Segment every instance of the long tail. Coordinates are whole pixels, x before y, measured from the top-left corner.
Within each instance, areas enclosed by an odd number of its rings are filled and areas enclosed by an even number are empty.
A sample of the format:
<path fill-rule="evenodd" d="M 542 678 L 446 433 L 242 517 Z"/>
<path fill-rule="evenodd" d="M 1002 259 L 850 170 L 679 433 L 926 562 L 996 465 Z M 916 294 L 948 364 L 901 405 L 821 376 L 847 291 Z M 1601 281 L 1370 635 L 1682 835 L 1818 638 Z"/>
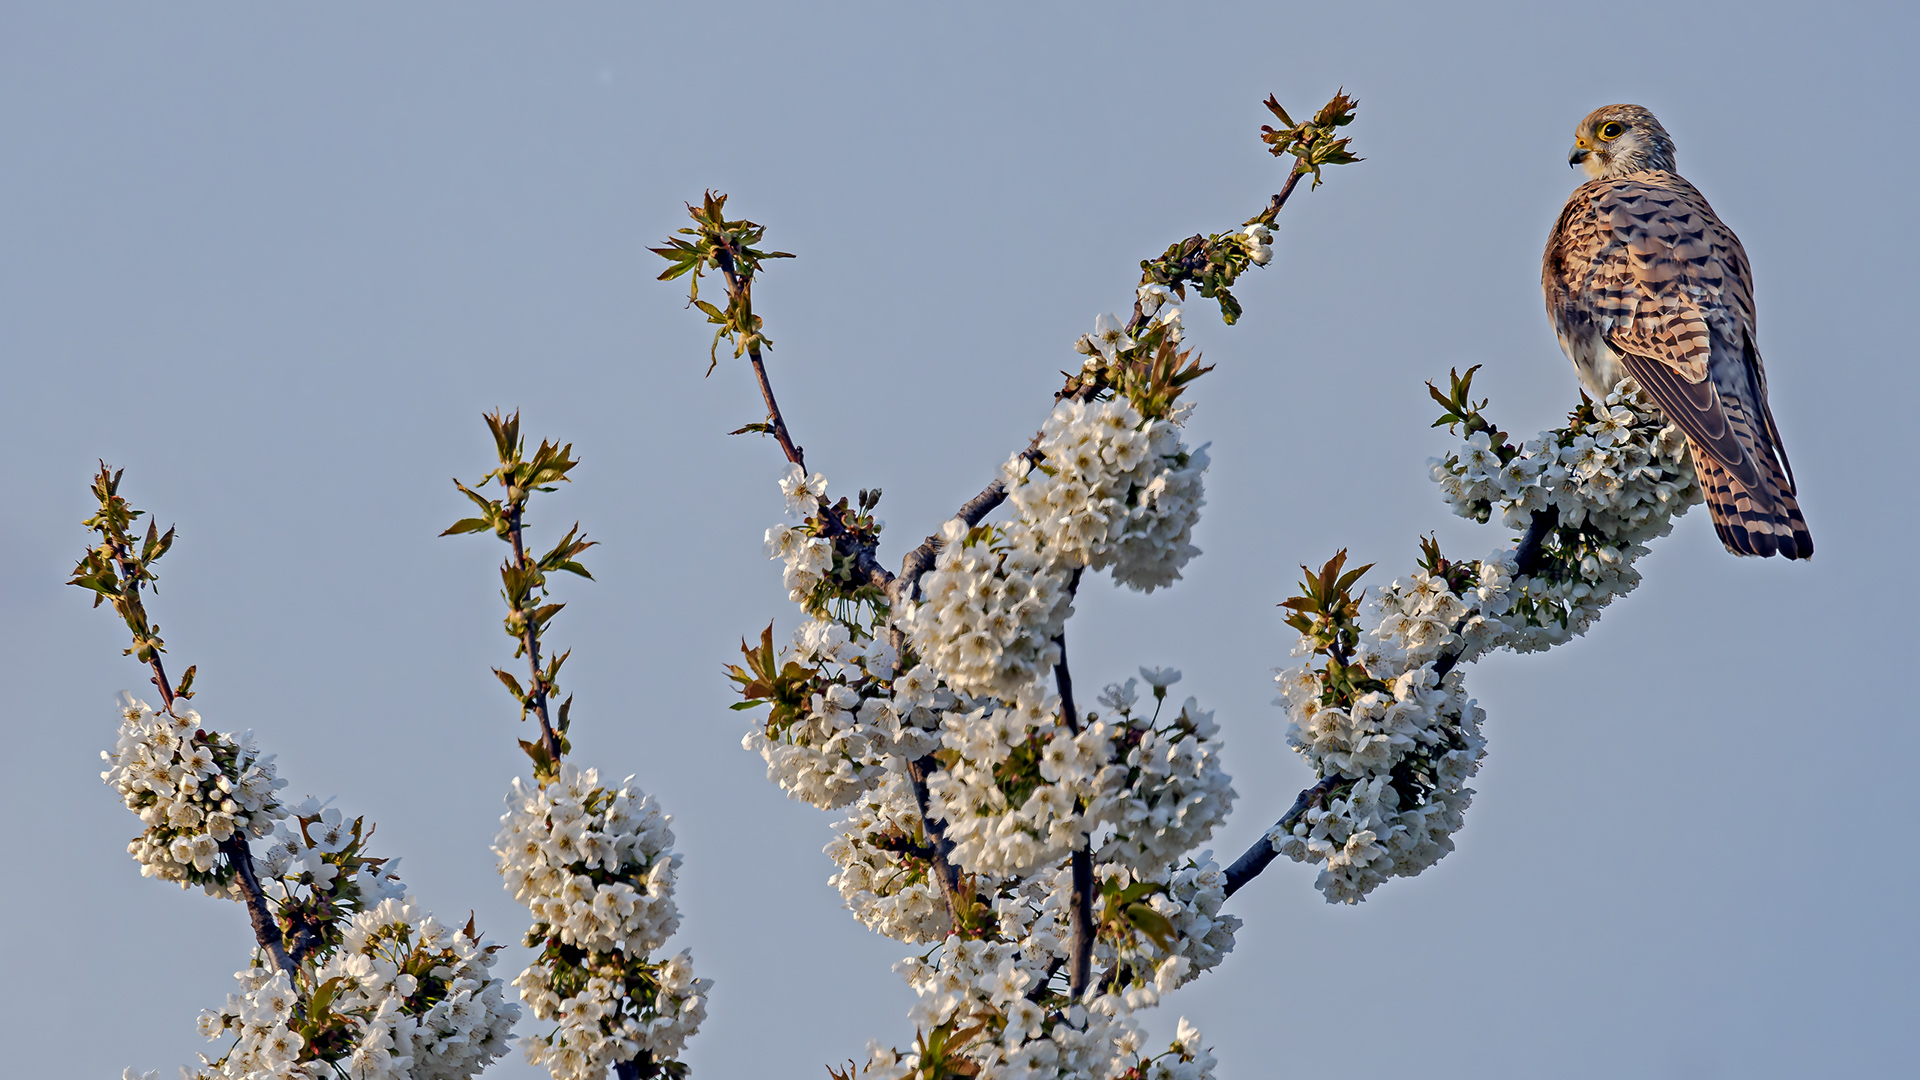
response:
<path fill-rule="evenodd" d="M 1716 531 L 1726 548 L 1737 554 L 1764 556 L 1780 555 L 1789 559 L 1810 559 L 1814 545 L 1795 497 L 1794 485 L 1770 456 L 1760 458 L 1764 473 L 1759 490 L 1749 490 L 1709 455 L 1694 447 L 1693 462 Z"/>

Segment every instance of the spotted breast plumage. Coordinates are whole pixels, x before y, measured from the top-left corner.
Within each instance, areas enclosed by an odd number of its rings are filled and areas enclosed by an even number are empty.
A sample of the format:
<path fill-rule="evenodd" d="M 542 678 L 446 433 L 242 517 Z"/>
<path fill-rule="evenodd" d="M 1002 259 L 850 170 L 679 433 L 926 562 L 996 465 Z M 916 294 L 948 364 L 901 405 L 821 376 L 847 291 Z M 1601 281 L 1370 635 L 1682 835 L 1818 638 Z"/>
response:
<path fill-rule="evenodd" d="M 1542 284 L 1547 309 L 1563 349 L 1590 393 L 1601 398 L 1629 374 L 1687 436 L 1697 474 L 1719 538 L 1733 553 L 1803 559 L 1812 556 L 1813 544 L 1797 502 L 1795 482 L 1767 398 L 1765 372 L 1759 355 L 1750 267 L 1738 237 L 1718 219 L 1702 194 L 1676 172 L 1672 140 L 1651 113 L 1637 105 L 1609 105 L 1582 120 L 1569 158 L 1592 178 L 1572 192 L 1550 236 L 1543 259 Z"/>

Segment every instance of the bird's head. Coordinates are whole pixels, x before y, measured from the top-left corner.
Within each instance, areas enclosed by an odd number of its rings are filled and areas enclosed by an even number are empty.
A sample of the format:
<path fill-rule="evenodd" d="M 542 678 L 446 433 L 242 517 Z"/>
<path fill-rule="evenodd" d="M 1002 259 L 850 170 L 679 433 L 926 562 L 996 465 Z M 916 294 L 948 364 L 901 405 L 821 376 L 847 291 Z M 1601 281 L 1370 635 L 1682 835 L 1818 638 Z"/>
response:
<path fill-rule="evenodd" d="M 1643 107 L 1629 104 L 1614 104 L 1597 109 L 1580 122 L 1569 155 L 1569 165 L 1582 167 L 1591 179 L 1609 178 L 1644 170 L 1675 171 L 1674 146 L 1671 138 L 1655 117 Z"/>

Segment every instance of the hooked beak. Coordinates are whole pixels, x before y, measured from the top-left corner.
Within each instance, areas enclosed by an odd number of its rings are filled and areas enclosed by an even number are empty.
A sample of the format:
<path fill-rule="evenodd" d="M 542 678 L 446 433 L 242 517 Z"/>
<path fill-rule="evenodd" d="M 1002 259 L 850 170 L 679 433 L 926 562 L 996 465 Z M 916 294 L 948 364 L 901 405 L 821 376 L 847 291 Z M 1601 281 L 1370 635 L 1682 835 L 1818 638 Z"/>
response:
<path fill-rule="evenodd" d="M 1570 150 L 1568 158 L 1569 166 L 1573 167 L 1577 166 L 1590 156 L 1591 151 L 1577 144 Z"/>

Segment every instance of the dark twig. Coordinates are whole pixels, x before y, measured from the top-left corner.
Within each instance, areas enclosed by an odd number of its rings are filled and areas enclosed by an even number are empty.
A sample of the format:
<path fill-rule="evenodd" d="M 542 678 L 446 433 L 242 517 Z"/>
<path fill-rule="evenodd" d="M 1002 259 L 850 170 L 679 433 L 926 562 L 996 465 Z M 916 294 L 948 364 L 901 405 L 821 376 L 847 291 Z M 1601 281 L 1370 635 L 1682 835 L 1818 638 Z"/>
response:
<path fill-rule="evenodd" d="M 1092 901 L 1094 882 L 1090 837 L 1082 837 L 1080 845 L 1073 850 L 1070 859 L 1071 885 L 1071 933 L 1069 967 L 1069 994 L 1074 1001 L 1080 1000 L 1090 982 L 1094 929 L 1092 915 Z"/>
<path fill-rule="evenodd" d="M 1319 805 L 1333 789 L 1350 781 L 1336 773 L 1300 792 L 1292 806 L 1279 821 L 1227 869 L 1225 894 L 1230 897 L 1248 882 L 1261 873 L 1277 856 L 1278 852 L 1269 838 L 1276 833 L 1288 833 L 1309 809 Z"/>
<path fill-rule="evenodd" d="M 634 1059 L 614 1062 L 615 1076 L 620 1080 L 648 1080 L 668 1074 L 656 1059 L 652 1051 L 642 1050 Z"/>
<path fill-rule="evenodd" d="M 143 608 L 139 596 L 141 577 L 133 555 L 127 545 L 117 540 L 108 540 L 122 581 L 128 609 L 140 613 L 138 617 L 144 620 Z M 160 693 L 164 711 L 171 713 L 176 697 L 175 691 L 167 676 L 159 653 L 156 648 L 150 652 L 148 662 L 151 672 L 150 680 Z"/>
<path fill-rule="evenodd" d="M 1063 958 L 1055 956 L 1049 965 L 1046 972 L 1026 995 L 1027 1000 L 1040 1003 L 1047 994 L 1051 992 L 1052 981 L 1058 974 L 1065 962 Z"/>
<path fill-rule="evenodd" d="M 912 597 L 920 578 L 932 568 L 943 542 L 939 536 L 930 536 L 905 556 L 899 575 L 892 580 L 888 588 L 894 604 Z M 1005 479 L 995 479 L 986 488 L 963 504 L 954 515 L 971 529 L 1006 500 Z M 1030 463 L 1036 464 L 1043 458 L 1037 448 L 1038 436 L 1020 455 Z"/>
<path fill-rule="evenodd" d="M 1290 197 L 1302 176 L 1309 171 L 1303 164 L 1297 164 L 1291 171 L 1280 192 L 1272 196 L 1270 202 L 1270 212 L 1276 214 L 1282 209 Z"/>
<path fill-rule="evenodd" d="M 243 834 L 237 830 L 218 846 L 236 871 L 256 940 L 268 953 L 277 968 L 292 977 L 297 974 L 298 966 L 285 950 L 281 934 L 263 891 L 255 876 L 250 848 Z"/>
<path fill-rule="evenodd" d="M 536 717 L 540 725 L 542 745 L 553 767 L 557 769 L 562 758 L 562 750 L 558 735 L 550 722 L 548 691 L 540 660 L 539 623 L 532 609 L 520 613 L 523 618 L 521 645 L 528 658 L 531 686 L 527 699 L 527 707 Z M 523 536 L 523 503 L 509 500 L 509 537 L 514 565 L 523 570 L 532 565 L 525 552 Z"/>
<path fill-rule="evenodd" d="M 970 898 L 962 898 L 959 875 L 950 858 L 953 845 L 946 837 L 943 823 L 931 813 L 927 778 L 941 767 L 938 760 L 929 755 L 907 763 L 907 773 L 924 829 L 930 841 L 929 861 L 948 908 L 952 933 L 961 933 L 973 906 Z"/>
<path fill-rule="evenodd" d="M 1070 857 L 1071 892 L 1070 897 L 1069 993 L 1076 1002 L 1085 994 L 1091 980 L 1091 965 L 1095 931 L 1092 914 L 1094 878 L 1090 836 L 1078 836 Z M 1060 653 L 1054 671 L 1063 718 L 1069 730 L 1077 733 L 1081 728 L 1075 703 L 1063 629 L 1054 639 Z M 1068 585 L 1069 598 L 1076 592 L 1084 568 L 1075 568 Z"/>
<path fill-rule="evenodd" d="M 805 471 L 804 449 L 794 442 L 790 429 L 777 402 L 759 345 L 756 339 L 748 345 L 747 354 L 763 399 L 771 431 L 787 460 Z M 737 302 L 744 296 L 750 309 L 752 279 L 738 271 L 734 253 L 725 245 L 716 245 L 714 255 L 725 276 L 730 297 Z M 867 545 L 853 549 L 857 574 L 882 591 L 887 591 L 895 576 L 877 561 L 876 553 Z M 844 545 L 850 535 L 840 515 L 826 499 L 819 500 L 819 518 L 825 524 L 828 536 Z"/>
<path fill-rule="evenodd" d="M 748 347 L 748 355 L 762 394 L 772 432 L 788 460 L 805 470 L 804 450 L 795 444 L 774 395 L 757 340 Z M 739 273 L 732 250 L 724 244 L 716 244 L 714 255 L 724 273 L 730 298 L 737 302 L 744 297 L 750 303 L 751 279 Z"/>
<path fill-rule="evenodd" d="M 1551 506 L 1533 513 L 1529 529 L 1515 551 L 1516 576 L 1528 576 L 1538 571 L 1543 560 L 1544 543 L 1558 526 L 1559 512 L 1557 506 Z"/>

